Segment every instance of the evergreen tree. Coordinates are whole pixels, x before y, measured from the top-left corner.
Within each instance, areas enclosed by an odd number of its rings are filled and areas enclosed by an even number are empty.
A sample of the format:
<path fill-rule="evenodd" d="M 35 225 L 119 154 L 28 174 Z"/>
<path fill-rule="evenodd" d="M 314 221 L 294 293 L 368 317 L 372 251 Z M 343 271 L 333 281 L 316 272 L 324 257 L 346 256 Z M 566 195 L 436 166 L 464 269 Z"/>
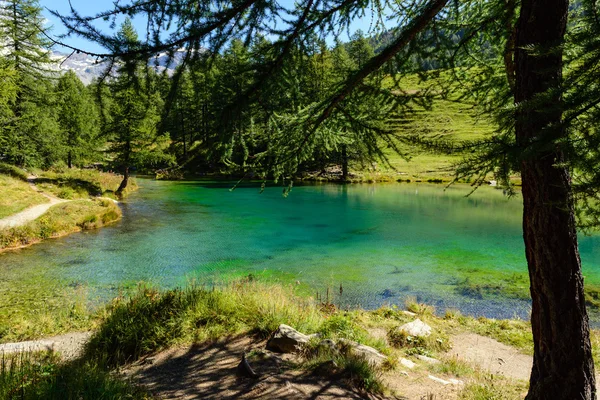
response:
<path fill-rule="evenodd" d="M 62 142 L 66 156 L 66 163 L 70 169 L 74 163 L 80 164 L 93 157 L 98 148 L 99 126 L 99 118 L 97 109 L 91 95 L 73 71 L 69 71 L 59 78 L 57 86 L 57 100 L 58 118 L 62 135 Z"/>
<path fill-rule="evenodd" d="M 157 77 L 148 67 L 140 67 L 131 59 L 124 59 L 117 70 L 117 77 L 108 84 L 110 95 L 106 106 L 109 111 L 106 116 L 104 127 L 104 132 L 110 144 L 109 152 L 115 155 L 114 161 L 123 172 L 123 179 L 115 194 L 121 197 L 128 184 L 131 168 L 165 163 L 170 163 L 170 158 L 164 155 L 165 145 L 164 138 L 158 132 L 162 103 L 157 85 Z M 126 19 L 122 25 L 117 35 L 123 49 L 134 50 L 138 42 L 138 37 L 130 19 Z"/>
<path fill-rule="evenodd" d="M 11 116 L 0 132 L 2 147 L 0 152 L 5 154 L 10 161 L 23 165 L 49 165 L 58 159 L 59 155 L 53 146 L 58 130 L 53 107 L 52 61 L 49 54 L 50 43 L 42 34 L 43 18 L 37 0 L 8 0 L 0 3 L 0 30 L 2 38 L 3 57 L 6 66 L 14 80 L 15 94 L 9 106 Z"/>

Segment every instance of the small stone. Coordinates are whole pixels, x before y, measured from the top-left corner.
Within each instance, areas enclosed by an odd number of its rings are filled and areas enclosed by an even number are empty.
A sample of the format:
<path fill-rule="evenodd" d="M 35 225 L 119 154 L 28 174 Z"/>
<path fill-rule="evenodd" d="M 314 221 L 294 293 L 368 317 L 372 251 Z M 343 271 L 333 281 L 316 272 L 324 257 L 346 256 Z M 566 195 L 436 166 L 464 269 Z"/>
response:
<path fill-rule="evenodd" d="M 438 360 L 427 356 L 421 355 L 416 355 L 415 357 L 420 360 L 430 364 L 438 364 L 441 362 Z"/>
<path fill-rule="evenodd" d="M 427 376 L 432 380 L 439 383 L 444 385 L 448 385 L 452 383 L 450 382 L 445 380 L 434 376 L 432 375 Z"/>
<path fill-rule="evenodd" d="M 309 342 L 310 338 L 309 336 L 301 333 L 289 326 L 284 324 L 281 324 L 271 337 L 267 343 L 267 349 L 283 353 L 290 353 L 295 352 L 304 345 Z"/>
<path fill-rule="evenodd" d="M 446 380 L 436 377 L 432 375 L 428 375 L 429 379 L 444 385 L 464 385 L 464 382 L 456 379 L 450 379 Z"/>
<path fill-rule="evenodd" d="M 419 319 L 416 320 L 401 326 L 398 329 L 407 333 L 408 335 L 418 337 L 426 337 L 430 335 L 432 331 L 431 327 L 423 322 Z"/>
<path fill-rule="evenodd" d="M 405 358 L 401 358 L 400 360 L 400 364 L 410 369 L 413 369 L 416 365 L 414 362 Z"/>
<path fill-rule="evenodd" d="M 352 352 L 357 355 L 364 357 L 368 362 L 376 366 L 380 366 L 386 359 L 387 361 L 387 356 L 382 354 L 374 348 L 352 341 L 344 339 L 340 339 L 339 342 L 346 345 L 350 347 Z"/>
<path fill-rule="evenodd" d="M 402 311 L 403 314 L 411 317 L 414 317 L 418 314 L 405 310 Z"/>
<path fill-rule="evenodd" d="M 399 371 L 400 375 L 402 375 L 406 377 L 410 377 L 409 376 L 408 372 L 404 371 L 400 371 L 400 373 Z"/>

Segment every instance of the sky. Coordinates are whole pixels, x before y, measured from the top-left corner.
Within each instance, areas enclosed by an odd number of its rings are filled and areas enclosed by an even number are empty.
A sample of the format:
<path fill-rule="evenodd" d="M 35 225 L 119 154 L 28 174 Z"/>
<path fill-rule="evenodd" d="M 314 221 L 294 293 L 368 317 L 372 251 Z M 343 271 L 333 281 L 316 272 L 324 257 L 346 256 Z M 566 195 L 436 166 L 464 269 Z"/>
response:
<path fill-rule="evenodd" d="M 39 4 L 43 9 L 42 13 L 52 27 L 51 36 L 55 36 L 65 33 L 66 29 L 62 24 L 59 19 L 50 14 L 49 10 L 57 11 L 62 14 L 70 15 L 70 6 L 68 0 L 39 0 Z M 82 16 L 90 16 L 113 7 L 113 0 L 70 0 L 73 6 Z M 103 49 L 98 45 L 82 38 L 73 36 L 73 37 L 63 40 L 68 44 L 74 47 L 93 52 L 102 52 Z M 133 24 L 140 35 L 145 31 L 145 22 L 140 19 L 135 19 Z M 103 23 L 100 25 L 105 33 L 113 32 L 109 27 L 108 23 Z M 58 51 L 69 51 L 63 49 L 57 48 Z"/>
<path fill-rule="evenodd" d="M 55 10 L 63 14 L 70 14 L 69 0 L 39 0 L 40 6 L 43 7 L 43 13 L 49 23 L 52 27 L 51 36 L 63 34 L 66 30 L 58 18 L 52 16 L 48 10 Z M 89 16 L 111 8 L 114 0 L 70 0 L 73 6 L 82 16 Z M 99 45 L 89 42 L 84 39 L 77 37 L 73 37 L 63 40 L 68 44 L 74 47 L 93 52 L 103 52 L 103 50 Z M 351 34 L 359 29 L 368 32 L 371 24 L 371 18 L 369 16 L 365 18 L 355 20 L 350 29 Z M 145 20 L 141 18 L 135 18 L 133 24 L 141 37 L 146 31 Z M 107 22 L 100 25 L 102 31 L 106 33 L 115 33 L 109 27 Z M 66 52 L 70 52 L 66 49 L 57 47 L 56 50 Z M 281 3 L 285 5 L 293 0 L 282 0 Z"/>

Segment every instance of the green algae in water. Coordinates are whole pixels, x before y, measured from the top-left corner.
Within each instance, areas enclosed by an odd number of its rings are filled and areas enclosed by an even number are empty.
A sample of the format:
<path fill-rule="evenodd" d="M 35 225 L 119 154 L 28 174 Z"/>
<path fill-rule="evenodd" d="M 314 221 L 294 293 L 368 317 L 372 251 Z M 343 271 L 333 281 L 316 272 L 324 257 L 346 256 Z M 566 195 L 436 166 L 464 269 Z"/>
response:
<path fill-rule="evenodd" d="M 336 303 L 373 308 L 385 303 L 403 304 L 405 298 L 411 296 L 434 305 L 441 311 L 447 307 L 457 308 L 465 313 L 493 317 L 527 317 L 529 310 L 527 273 L 521 230 L 521 203 L 519 198 L 509 200 L 494 188 L 482 188 L 469 197 L 470 187 L 415 184 L 341 185 L 329 184 L 297 186 L 287 198 L 281 197 L 281 187 L 269 187 L 260 195 L 260 184 L 243 184 L 231 193 L 229 182 L 167 182 L 140 180 L 141 188 L 123 204 L 123 220 L 114 226 L 50 241 L 17 252 L 0 254 L 4 285 L 14 291 L 29 286 L 38 288 L 38 292 L 25 291 L 23 297 L 55 296 L 55 287 L 67 288 L 72 281 L 85 285 L 90 304 L 99 304 L 143 282 L 162 287 L 182 286 L 191 280 L 211 284 L 247 277 L 296 285 L 302 293 L 323 293 L 328 286 Z M 586 285 L 600 285 L 600 239 L 593 236 L 581 238 L 581 249 Z M 0 297 L 2 310 L 11 311 L 11 296 Z M 344 290 L 340 299 L 337 291 L 341 283 Z"/>

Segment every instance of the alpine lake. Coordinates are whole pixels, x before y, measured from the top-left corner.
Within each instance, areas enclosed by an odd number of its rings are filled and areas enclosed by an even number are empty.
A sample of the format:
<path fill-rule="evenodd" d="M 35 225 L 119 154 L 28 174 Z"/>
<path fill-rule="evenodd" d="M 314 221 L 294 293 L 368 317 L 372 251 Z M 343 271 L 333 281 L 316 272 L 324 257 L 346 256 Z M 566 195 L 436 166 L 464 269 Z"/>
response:
<path fill-rule="evenodd" d="M 326 299 L 341 307 L 377 308 L 383 304 L 396 304 L 401 308 L 408 297 L 435 306 L 439 314 L 450 308 L 475 316 L 527 319 L 530 311 L 529 286 L 521 227 L 522 203 L 519 195 L 509 199 L 497 188 L 482 187 L 467 197 L 473 189 L 467 185 L 451 186 L 415 183 L 363 184 L 306 184 L 294 186 L 288 197 L 282 196 L 282 186 L 269 186 L 260 194 L 260 182 L 245 182 L 233 189 L 234 182 L 202 181 L 169 182 L 138 178 L 140 189 L 122 203 L 123 219 L 112 226 L 46 241 L 28 248 L 0 254 L 0 313 L 10 313 L 12 308 L 27 306 L 37 308 L 52 307 L 56 299 L 83 297 L 91 307 L 99 306 L 114 297 L 128 293 L 141 284 L 167 288 L 196 284 L 216 287 L 236 279 L 253 279 L 290 285 L 301 294 Z M 579 242 L 586 285 L 600 288 L 600 236 L 581 236 Z M 600 313 L 594 308 L 589 309 L 593 325 L 600 326 Z"/>

